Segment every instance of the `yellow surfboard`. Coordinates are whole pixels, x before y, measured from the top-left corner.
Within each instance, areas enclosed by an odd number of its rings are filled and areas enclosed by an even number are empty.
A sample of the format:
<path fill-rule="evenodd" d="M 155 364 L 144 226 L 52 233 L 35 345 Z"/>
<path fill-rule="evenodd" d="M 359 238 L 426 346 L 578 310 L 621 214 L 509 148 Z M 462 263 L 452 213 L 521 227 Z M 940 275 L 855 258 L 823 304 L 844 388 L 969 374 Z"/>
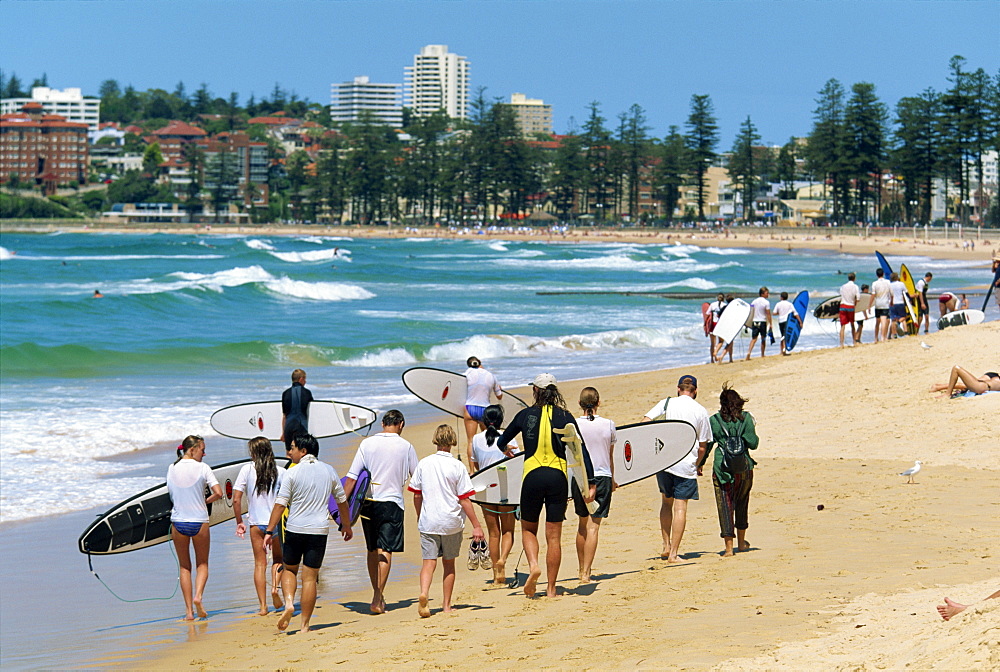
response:
<path fill-rule="evenodd" d="M 913 278 L 905 264 L 902 264 L 900 268 L 899 277 L 906 287 L 907 296 L 908 295 L 906 303 L 909 316 L 908 329 L 910 334 L 914 334 L 918 333 L 921 318 L 920 305 L 917 295 L 915 284 Z"/>

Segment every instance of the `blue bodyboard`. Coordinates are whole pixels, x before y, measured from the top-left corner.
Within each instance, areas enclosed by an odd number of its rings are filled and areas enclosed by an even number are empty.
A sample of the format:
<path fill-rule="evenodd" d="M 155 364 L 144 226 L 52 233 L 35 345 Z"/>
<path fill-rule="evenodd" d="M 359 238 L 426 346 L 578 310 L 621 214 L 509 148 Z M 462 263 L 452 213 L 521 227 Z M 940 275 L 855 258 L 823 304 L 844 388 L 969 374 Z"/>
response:
<path fill-rule="evenodd" d="M 788 318 L 785 328 L 785 348 L 786 352 L 793 349 L 801 333 L 801 328 L 800 323 Z M 792 303 L 799 318 L 804 323 L 807 312 L 809 300 L 809 295 L 808 291 L 804 290 L 797 294 Z"/>

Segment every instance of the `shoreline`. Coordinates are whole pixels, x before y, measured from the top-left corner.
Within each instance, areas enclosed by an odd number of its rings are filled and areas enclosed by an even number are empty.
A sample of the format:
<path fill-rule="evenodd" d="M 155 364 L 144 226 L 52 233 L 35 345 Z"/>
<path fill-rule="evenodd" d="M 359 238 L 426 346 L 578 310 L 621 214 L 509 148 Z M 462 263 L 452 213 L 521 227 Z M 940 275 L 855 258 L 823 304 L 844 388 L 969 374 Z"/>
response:
<path fill-rule="evenodd" d="M 861 237 L 857 228 L 839 229 L 835 227 L 735 227 L 723 233 L 693 229 L 592 229 L 575 227 L 560 235 L 542 229 L 531 235 L 504 231 L 465 233 L 427 226 L 411 231 L 402 228 L 331 226 L 326 225 L 178 226 L 123 225 L 94 222 L 72 224 L 70 219 L 64 224 L 41 224 L 0 222 L 0 233 L 46 234 L 55 232 L 104 234 L 108 233 L 246 236 L 305 236 L 367 238 L 399 238 L 422 237 L 449 239 L 481 239 L 511 241 L 572 242 L 658 244 L 688 244 L 703 247 L 737 248 L 800 249 L 844 252 L 850 254 L 872 254 L 877 249 L 888 255 L 914 255 L 989 264 L 993 247 L 1000 247 L 1000 229 L 985 229 L 982 237 L 937 237 L 923 240 L 906 235 L 912 228 L 900 228 L 895 237 L 881 228 L 877 234 Z M 964 240 L 976 240 L 975 250 L 961 247 Z"/>

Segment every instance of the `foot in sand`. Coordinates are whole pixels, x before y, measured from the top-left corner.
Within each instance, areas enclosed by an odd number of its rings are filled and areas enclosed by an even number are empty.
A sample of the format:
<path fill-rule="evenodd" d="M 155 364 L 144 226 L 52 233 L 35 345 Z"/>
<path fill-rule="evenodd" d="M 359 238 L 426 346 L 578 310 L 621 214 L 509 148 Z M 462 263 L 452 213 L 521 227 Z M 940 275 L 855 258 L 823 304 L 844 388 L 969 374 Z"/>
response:
<path fill-rule="evenodd" d="M 945 599 L 945 604 L 937 606 L 937 610 L 941 617 L 946 621 L 965 610 L 968 606 L 953 601 L 946 597 Z"/>
<path fill-rule="evenodd" d="M 195 609 L 199 618 L 207 618 L 208 614 L 203 607 L 201 599 L 195 598 L 193 602 Z"/>
<path fill-rule="evenodd" d="M 428 597 L 425 595 L 420 595 L 418 601 L 418 613 L 421 618 L 427 618 L 431 616 L 431 613 L 428 607 Z"/>
<path fill-rule="evenodd" d="M 269 615 L 270 611 L 265 607 L 261 607 L 258 612 L 258 616 L 265 616 Z"/>
<path fill-rule="evenodd" d="M 734 557 L 734 551 L 730 549 L 726 549 L 721 555 L 721 557 Z"/>
<path fill-rule="evenodd" d="M 681 558 L 677 555 L 673 555 L 675 556 L 670 556 L 666 558 L 666 561 L 671 564 L 677 564 L 683 562 Z"/>
<path fill-rule="evenodd" d="M 534 598 L 535 596 L 537 586 L 537 582 L 540 576 L 540 568 L 535 568 L 529 572 L 524 588 L 525 595 L 529 598 Z"/>
<path fill-rule="evenodd" d="M 370 605 L 370 610 L 372 614 L 376 615 L 385 613 L 386 610 L 384 598 L 380 597 L 372 601 Z"/>
<path fill-rule="evenodd" d="M 285 631 L 287 628 L 294 614 L 294 608 L 287 608 L 283 611 L 282 615 L 277 624 L 277 629 L 280 631 Z"/>
<path fill-rule="evenodd" d="M 742 552 L 742 551 L 746 551 L 750 550 L 751 546 L 750 546 L 749 542 L 743 541 L 738 546 L 738 550 Z"/>
<path fill-rule="evenodd" d="M 505 568 L 505 561 L 501 559 L 493 565 L 494 579 L 494 584 L 501 585 L 506 585 Z"/>
<path fill-rule="evenodd" d="M 272 589 L 271 593 L 273 606 L 277 610 L 282 610 L 283 604 L 279 591 L 276 589 Z"/>

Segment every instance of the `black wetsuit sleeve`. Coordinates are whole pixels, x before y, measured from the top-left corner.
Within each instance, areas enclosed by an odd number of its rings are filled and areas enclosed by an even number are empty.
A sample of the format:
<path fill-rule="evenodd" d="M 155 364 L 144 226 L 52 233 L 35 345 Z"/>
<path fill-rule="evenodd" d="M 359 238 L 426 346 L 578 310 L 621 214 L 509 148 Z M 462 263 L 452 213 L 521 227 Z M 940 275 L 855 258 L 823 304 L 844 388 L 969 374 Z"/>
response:
<path fill-rule="evenodd" d="M 523 409 L 518 412 L 510 423 L 504 430 L 497 442 L 497 446 L 499 450 L 506 452 L 508 445 L 513 438 L 522 431 L 522 427 L 524 419 L 524 415 L 527 409 Z M 521 448 L 526 450 L 526 446 Z"/>

